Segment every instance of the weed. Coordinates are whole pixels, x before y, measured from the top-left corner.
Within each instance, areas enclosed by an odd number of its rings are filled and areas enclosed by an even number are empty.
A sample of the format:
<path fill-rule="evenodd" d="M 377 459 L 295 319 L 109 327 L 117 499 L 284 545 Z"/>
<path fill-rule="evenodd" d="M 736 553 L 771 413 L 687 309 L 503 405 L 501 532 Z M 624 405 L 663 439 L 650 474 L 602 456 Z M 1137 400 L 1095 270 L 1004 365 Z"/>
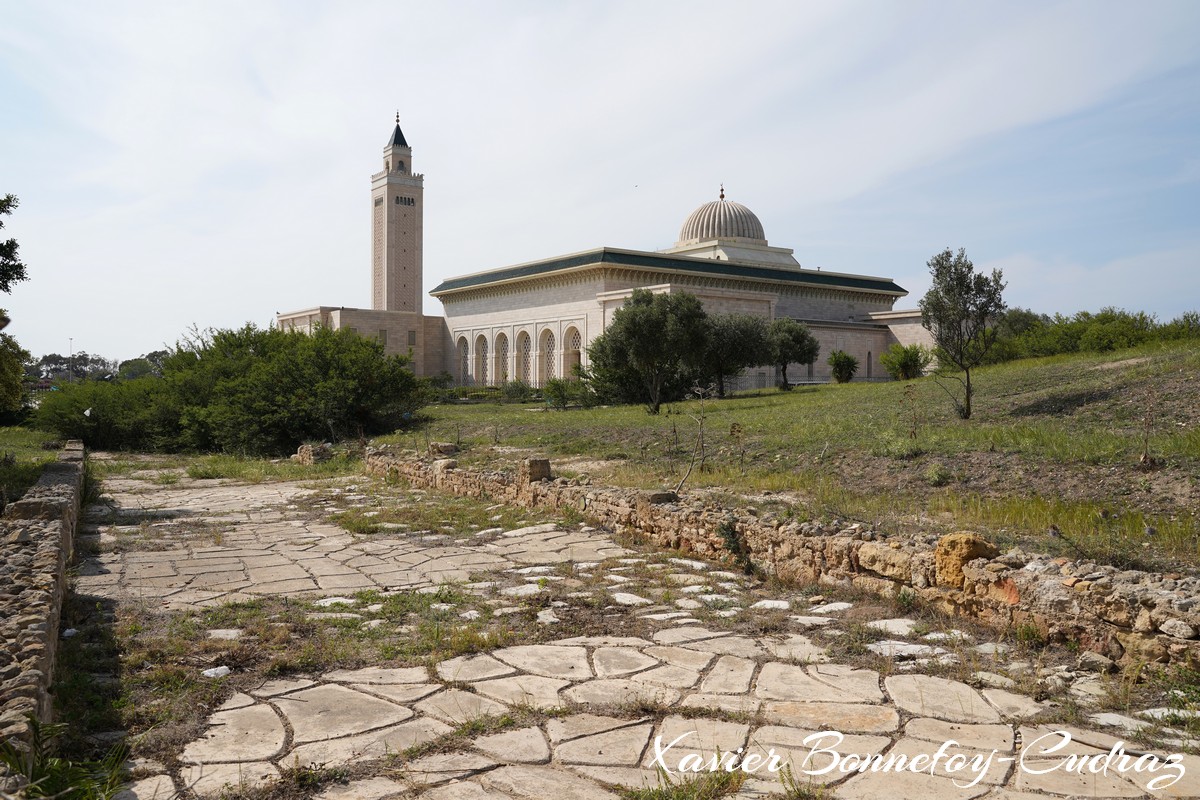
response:
<path fill-rule="evenodd" d="M 525 724 L 539 722 L 542 715 L 530 709 L 517 709 L 512 713 L 497 715 L 487 715 L 471 719 L 461 723 L 452 730 L 433 739 L 410 747 L 397 755 L 405 761 L 411 761 L 433 753 L 446 752 L 463 749 L 474 739 L 480 736 L 498 733 Z"/>
<path fill-rule="evenodd" d="M 297 763 L 289 766 L 283 766 L 278 777 L 261 785 L 251 786 L 226 787 L 220 794 L 221 800 L 292 800 L 299 797 L 312 797 L 328 786 L 347 782 L 351 775 L 350 771 L 343 767 L 329 767 L 321 765 L 308 765 L 302 766 Z"/>
<path fill-rule="evenodd" d="M 1024 622 L 1017 625 L 1013 630 L 1014 637 L 1018 644 L 1029 649 L 1043 649 L 1047 645 L 1047 641 L 1044 635 L 1037 625 L 1031 622 Z"/>
<path fill-rule="evenodd" d="M 784 766 L 780 773 L 780 781 L 783 788 L 783 795 L 786 800 L 830 800 L 834 796 L 831 790 L 824 785 L 812 781 L 802 782 L 795 776 L 789 764 Z"/>
<path fill-rule="evenodd" d="M 897 611 L 905 616 L 914 613 L 919 606 L 919 596 L 914 592 L 907 588 L 901 588 L 894 597 L 894 604 Z"/>
<path fill-rule="evenodd" d="M 939 487 L 944 486 L 950 483 L 954 476 L 952 471 L 940 463 L 934 462 L 927 467 L 922 474 L 923 480 L 929 485 L 933 487 Z"/>
<path fill-rule="evenodd" d="M 749 548 L 744 541 L 744 537 L 740 534 L 732 520 L 726 520 L 719 527 L 718 534 L 721 538 L 724 546 L 737 566 L 747 575 L 755 574 L 756 568 L 751 559 L 751 554 Z"/>
<path fill-rule="evenodd" d="M 125 762 L 129 755 L 129 747 L 123 742 L 113 746 L 103 758 L 95 761 L 74 761 L 53 755 L 54 742 L 66 732 L 68 726 L 64 724 L 43 724 L 35 715 L 28 718 L 30 730 L 30 744 L 28 752 L 18 748 L 14 740 L 0 742 L 0 764 L 9 775 L 19 776 L 23 783 L 22 794 L 28 798 L 54 798 L 58 800 L 108 800 L 122 787 Z"/>
<path fill-rule="evenodd" d="M 683 776 L 675 782 L 662 767 L 658 767 L 658 785 L 654 787 L 638 788 L 628 788 L 621 790 L 620 796 L 626 800 L 714 800 L 732 795 L 738 791 L 744 783 L 747 776 L 742 772 L 715 771 Z"/>

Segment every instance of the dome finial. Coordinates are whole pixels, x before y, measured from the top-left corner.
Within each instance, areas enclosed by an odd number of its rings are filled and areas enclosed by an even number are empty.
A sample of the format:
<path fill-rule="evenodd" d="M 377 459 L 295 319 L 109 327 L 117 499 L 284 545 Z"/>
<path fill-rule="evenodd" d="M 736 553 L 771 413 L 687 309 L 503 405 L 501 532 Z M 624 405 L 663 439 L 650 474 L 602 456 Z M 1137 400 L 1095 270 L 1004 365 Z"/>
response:
<path fill-rule="evenodd" d="M 719 199 L 724 201 L 725 197 L 723 183 L 721 183 L 720 188 L 720 192 Z"/>
<path fill-rule="evenodd" d="M 397 126 L 399 123 L 399 113 L 397 109 L 395 117 Z"/>

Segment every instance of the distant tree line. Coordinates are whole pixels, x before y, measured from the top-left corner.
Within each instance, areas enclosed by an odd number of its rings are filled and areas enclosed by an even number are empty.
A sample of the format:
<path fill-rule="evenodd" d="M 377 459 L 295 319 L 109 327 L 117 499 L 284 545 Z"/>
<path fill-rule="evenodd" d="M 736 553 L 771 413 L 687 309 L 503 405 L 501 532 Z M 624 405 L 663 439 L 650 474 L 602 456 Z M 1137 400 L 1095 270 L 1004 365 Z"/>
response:
<path fill-rule="evenodd" d="M 1168 342 L 1200 338 L 1200 312 L 1189 311 L 1167 322 L 1158 322 L 1154 315 L 1107 307 L 1096 313 L 1081 311 L 1069 316 L 1062 314 L 1048 315 L 1021 308 L 1010 308 L 997 319 L 995 327 L 997 339 L 989 355 L 989 364 L 1024 358 L 1074 353 L 1100 353 L 1156 342 Z"/>
<path fill-rule="evenodd" d="M 121 365 L 130 378 L 63 383 L 43 396 L 34 418 L 35 424 L 65 438 L 80 438 L 91 448 L 155 451 L 218 451 L 251 455 L 283 455 L 306 441 L 334 441 L 388 432 L 403 426 L 423 404 L 427 395 L 403 356 L 385 354 L 382 344 L 348 330 L 319 329 L 313 335 L 250 326 L 194 334 L 169 352 L 163 351 Z"/>

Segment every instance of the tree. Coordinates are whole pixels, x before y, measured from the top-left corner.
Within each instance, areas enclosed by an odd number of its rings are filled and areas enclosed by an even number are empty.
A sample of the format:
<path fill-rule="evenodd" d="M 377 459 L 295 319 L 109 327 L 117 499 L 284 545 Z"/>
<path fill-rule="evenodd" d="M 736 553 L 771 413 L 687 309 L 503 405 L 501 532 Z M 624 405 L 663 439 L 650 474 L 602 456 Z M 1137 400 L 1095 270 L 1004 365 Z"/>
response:
<path fill-rule="evenodd" d="M 929 349 L 919 344 L 903 345 L 894 342 L 880 357 L 881 364 L 894 380 L 911 380 L 922 377 L 933 360 L 933 354 Z"/>
<path fill-rule="evenodd" d="M 93 381 L 65 384 L 44 397 L 37 412 L 37 424 L 64 437 L 83 439 L 90 448 L 219 451 L 243 454 L 280 455 L 292 451 L 305 440 L 336 440 L 393 431 L 414 415 L 426 396 L 403 356 L 385 354 L 382 344 L 347 330 L 318 329 L 312 334 L 248 327 L 197 334 L 180 344 L 165 361 L 162 378 L 150 376 L 112 382 Z"/>
<path fill-rule="evenodd" d="M 22 348 L 12 336 L 0 332 L 0 411 L 19 411 L 24 403 L 24 394 L 22 384 L 26 363 L 30 358 L 30 354 Z"/>
<path fill-rule="evenodd" d="M 832 375 L 836 383 L 845 383 L 851 381 L 858 369 L 858 358 L 841 350 L 834 350 L 830 355 L 827 362 L 831 368 Z"/>
<path fill-rule="evenodd" d="M 725 380 L 736 375 L 747 368 L 771 362 L 768 346 L 768 327 L 765 318 L 744 314 L 720 314 L 709 316 L 704 333 L 705 340 L 701 360 L 704 373 L 702 380 L 703 384 L 716 383 L 718 397 L 725 398 Z"/>
<path fill-rule="evenodd" d="M 11 238 L 5 241 L 0 241 L 0 291 L 10 294 L 12 284 L 22 281 L 27 280 L 26 267 L 18 258 L 18 242 Z M 11 193 L 0 199 L 0 231 L 4 225 L 2 217 L 11 213 L 19 204 L 18 198 Z"/>
<path fill-rule="evenodd" d="M 152 364 L 144 357 L 132 359 L 121 362 L 118 368 L 118 376 L 122 379 L 127 380 L 154 375 L 154 370 Z"/>
<path fill-rule="evenodd" d="M 589 350 L 590 368 L 585 378 L 600 397 L 608 401 L 644 403 L 651 414 L 657 414 L 665 400 L 680 397 L 695 381 L 699 370 L 704 341 L 707 316 L 698 298 L 690 294 L 655 294 L 645 289 L 635 289 L 623 306 L 614 312 L 613 320 L 606 331 L 594 340 Z"/>
<path fill-rule="evenodd" d="M 787 366 L 792 363 L 803 364 L 813 364 L 820 355 L 820 345 L 807 326 L 790 318 L 778 318 L 771 323 L 768 332 L 768 350 L 770 363 L 778 367 L 781 375 L 781 389 L 790 390 L 791 386 L 787 378 Z"/>
<path fill-rule="evenodd" d="M 933 284 L 920 303 L 923 326 L 930 331 L 937 347 L 939 371 L 952 364 L 964 373 L 964 378 L 958 378 L 964 389 L 964 400 L 950 393 L 960 419 L 970 419 L 973 389 L 970 370 L 983 363 L 997 337 L 995 323 L 1006 308 L 1002 295 L 1004 287 L 1001 270 L 993 270 L 991 276 L 977 273 L 962 247 L 956 254 L 948 248 L 927 261 Z"/>

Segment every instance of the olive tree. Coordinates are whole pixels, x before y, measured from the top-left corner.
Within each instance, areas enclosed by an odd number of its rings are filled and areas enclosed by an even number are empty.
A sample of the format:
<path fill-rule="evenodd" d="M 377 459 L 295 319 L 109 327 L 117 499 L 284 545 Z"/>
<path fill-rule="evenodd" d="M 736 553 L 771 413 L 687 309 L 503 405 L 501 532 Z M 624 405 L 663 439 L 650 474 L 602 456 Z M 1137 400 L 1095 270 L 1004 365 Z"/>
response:
<path fill-rule="evenodd" d="M 807 326 L 790 318 L 776 318 L 771 324 L 768 331 L 768 349 L 771 363 L 779 368 L 781 376 L 780 388 L 787 390 L 791 388 L 786 371 L 790 363 L 813 364 L 820 355 L 820 345 Z"/>
<path fill-rule="evenodd" d="M 636 289 L 622 307 L 614 312 L 612 322 L 604 333 L 595 339 L 589 349 L 590 368 L 583 376 L 597 395 L 610 401 L 629 403 L 643 402 L 651 414 L 658 414 L 663 401 L 681 398 L 700 373 L 704 345 L 707 340 L 708 318 L 699 299 L 692 294 L 656 294 L 644 289 Z"/>
<path fill-rule="evenodd" d="M 963 372 L 964 377 L 952 376 L 963 385 L 963 400 L 948 390 L 961 419 L 971 418 L 973 393 L 971 370 L 983 363 L 997 338 L 996 322 L 1006 307 L 1001 295 L 1005 287 L 1000 270 L 993 270 L 990 276 L 977 272 L 962 247 L 956 254 L 948 248 L 927 261 L 933 284 L 920 303 L 923 326 L 930 331 L 935 343 L 940 375 L 952 366 Z"/>

